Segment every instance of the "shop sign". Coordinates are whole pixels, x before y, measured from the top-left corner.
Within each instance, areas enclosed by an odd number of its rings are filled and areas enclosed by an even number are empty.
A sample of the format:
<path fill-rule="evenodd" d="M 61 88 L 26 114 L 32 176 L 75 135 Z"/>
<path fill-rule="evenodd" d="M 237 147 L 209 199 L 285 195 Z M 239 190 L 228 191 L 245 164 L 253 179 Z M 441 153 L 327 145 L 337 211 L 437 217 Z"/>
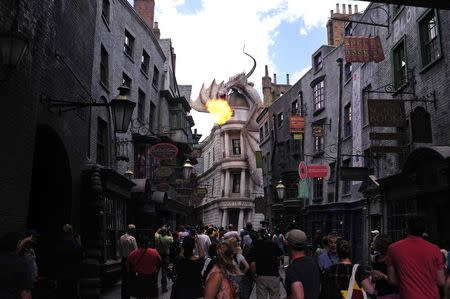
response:
<path fill-rule="evenodd" d="M 152 157 L 158 160 L 170 160 L 176 157 L 178 153 L 178 149 L 175 145 L 168 143 L 158 143 L 150 148 L 149 152 Z"/>
<path fill-rule="evenodd" d="M 173 174 L 173 170 L 169 167 L 165 166 L 162 166 L 155 169 L 155 176 L 158 177 L 168 177 L 172 175 Z"/>
<path fill-rule="evenodd" d="M 203 196 L 207 194 L 207 188 L 205 187 L 197 187 L 196 190 L 195 194 L 196 193 L 198 195 L 203 195 Z"/>
<path fill-rule="evenodd" d="M 368 102 L 369 125 L 373 127 L 404 127 L 406 122 L 404 104 L 404 102 L 397 100 L 379 100 L 369 99 Z"/>
<path fill-rule="evenodd" d="M 324 135 L 324 130 L 322 126 L 313 126 L 312 129 L 312 133 L 314 137 L 323 137 Z"/>
<path fill-rule="evenodd" d="M 308 184 L 306 180 L 299 180 L 298 183 L 298 193 L 297 198 L 309 198 L 309 193 Z"/>
<path fill-rule="evenodd" d="M 314 164 L 308 165 L 303 161 L 302 160 L 299 164 L 298 170 L 300 179 L 304 180 L 307 178 L 321 178 L 328 179 L 330 175 L 330 168 L 328 164 Z"/>
<path fill-rule="evenodd" d="M 305 122 L 304 117 L 298 115 L 294 115 L 290 117 L 290 132 L 293 133 L 302 133 L 304 132 Z"/>
<path fill-rule="evenodd" d="M 303 140 L 303 134 L 299 133 L 295 134 L 293 134 L 293 139 L 296 140 Z"/>
<path fill-rule="evenodd" d="M 369 62 L 373 61 L 377 63 L 382 61 L 385 59 L 383 50 L 381 42 L 379 36 L 372 37 L 356 36 L 346 36 L 344 39 L 344 48 L 345 58 L 346 62 Z"/>

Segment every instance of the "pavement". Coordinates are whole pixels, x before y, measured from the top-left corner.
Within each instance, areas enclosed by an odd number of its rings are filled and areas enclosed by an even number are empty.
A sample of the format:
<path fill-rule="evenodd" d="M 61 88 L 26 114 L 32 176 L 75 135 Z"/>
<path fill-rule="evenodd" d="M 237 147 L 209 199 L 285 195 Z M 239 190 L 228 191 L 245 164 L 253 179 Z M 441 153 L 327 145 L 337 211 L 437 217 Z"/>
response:
<path fill-rule="evenodd" d="M 121 294 L 121 287 L 120 282 L 110 288 L 104 291 L 101 296 L 102 299 L 120 299 L 121 297 L 120 292 Z M 160 290 L 160 294 L 158 298 L 161 299 L 170 299 L 170 293 L 172 286 L 173 282 L 170 280 L 168 280 L 168 292 L 164 293 L 161 292 L 161 287 Z M 280 281 L 280 287 L 281 293 L 280 291 L 281 298 L 285 298 L 286 297 L 286 293 L 284 287 Z M 254 286 L 250 299 L 256 299 L 256 289 Z M 280 270 L 280 276 L 284 279 L 285 270 Z M 159 283 L 161 280 L 161 274 L 160 272 L 158 279 Z M 287 263 L 287 257 L 285 257 L 285 266 Z"/>

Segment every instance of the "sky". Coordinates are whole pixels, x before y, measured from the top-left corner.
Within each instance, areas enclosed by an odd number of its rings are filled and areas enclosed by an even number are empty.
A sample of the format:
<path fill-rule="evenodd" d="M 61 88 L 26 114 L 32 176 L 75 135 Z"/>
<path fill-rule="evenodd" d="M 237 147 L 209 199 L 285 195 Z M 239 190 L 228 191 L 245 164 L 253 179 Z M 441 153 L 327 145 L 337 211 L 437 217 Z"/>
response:
<path fill-rule="evenodd" d="M 245 44 L 245 51 L 254 56 L 257 62 L 257 68 L 249 80 L 254 83 L 262 99 L 261 79 L 264 75 L 264 66 L 269 65 L 269 75 L 273 78 L 273 74 L 277 73 L 277 83 L 286 83 L 286 73 L 290 74 L 290 84 L 295 83 L 310 67 L 312 54 L 322 45 L 327 43 L 326 22 L 330 16 L 330 11 L 335 9 L 336 3 L 344 4 L 357 5 L 360 12 L 370 3 L 361 1 L 312 0 L 155 0 L 155 21 L 159 23 L 162 38 L 171 38 L 177 56 L 176 75 L 178 84 L 193 85 L 191 100 L 196 100 L 203 82 L 208 87 L 214 78 L 217 82 L 226 81 L 237 73 L 250 71 L 253 62 L 242 52 Z M 198 133 L 203 134 L 202 140 L 208 135 L 214 124 L 210 115 L 192 110 L 191 114 L 194 119 Z"/>

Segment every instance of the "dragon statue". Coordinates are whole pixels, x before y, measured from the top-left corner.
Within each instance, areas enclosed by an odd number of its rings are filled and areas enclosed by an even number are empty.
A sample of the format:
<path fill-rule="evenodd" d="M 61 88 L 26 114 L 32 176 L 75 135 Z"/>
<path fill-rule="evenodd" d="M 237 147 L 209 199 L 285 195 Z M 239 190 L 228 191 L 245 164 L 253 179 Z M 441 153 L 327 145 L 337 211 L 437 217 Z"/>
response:
<path fill-rule="evenodd" d="M 242 147 L 245 151 L 245 153 L 248 158 L 250 176 L 256 186 L 262 186 L 262 175 L 257 169 L 255 152 L 260 151 L 259 146 L 259 127 L 256 121 L 257 117 L 263 108 L 261 99 L 252 82 L 248 82 L 248 80 L 256 68 L 256 60 L 249 53 L 243 52 L 253 60 L 253 67 L 247 74 L 243 73 L 240 73 L 230 78 L 226 83 L 223 81 L 218 85 L 214 79 L 208 88 L 203 84 L 198 96 L 196 100 L 191 103 L 192 108 L 200 112 L 208 112 L 206 108 L 206 104 L 209 99 L 215 99 L 222 98 L 229 102 L 232 91 L 236 91 L 245 97 L 246 100 L 249 107 L 249 116 L 241 130 L 243 141 Z"/>

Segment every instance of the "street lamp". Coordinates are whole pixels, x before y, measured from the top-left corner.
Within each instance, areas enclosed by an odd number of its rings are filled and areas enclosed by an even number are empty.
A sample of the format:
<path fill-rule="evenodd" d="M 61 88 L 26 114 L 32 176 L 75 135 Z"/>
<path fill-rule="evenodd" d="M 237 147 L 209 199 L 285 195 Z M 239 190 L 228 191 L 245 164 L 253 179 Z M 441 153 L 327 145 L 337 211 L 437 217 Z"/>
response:
<path fill-rule="evenodd" d="M 6 72 L 15 68 L 19 64 L 23 57 L 28 47 L 28 39 L 18 31 L 17 32 L 16 26 L 13 25 L 10 31 L 6 32 L 0 33 L 0 63 L 2 67 L 4 67 Z M 6 73 L 6 77 L 10 74 Z"/>
<path fill-rule="evenodd" d="M 277 193 L 278 198 L 281 200 L 283 200 L 285 196 L 285 190 L 286 188 L 281 179 L 278 182 L 278 183 L 275 188 Z"/>
<path fill-rule="evenodd" d="M 131 169 L 129 164 L 127 167 L 127 169 L 124 174 L 126 178 L 127 177 L 130 181 L 132 179 L 134 174 Z"/>
<path fill-rule="evenodd" d="M 184 164 L 183 167 L 183 178 L 186 180 L 188 180 L 190 177 L 192 173 L 193 167 L 190 160 L 188 159 L 187 159 Z"/>

